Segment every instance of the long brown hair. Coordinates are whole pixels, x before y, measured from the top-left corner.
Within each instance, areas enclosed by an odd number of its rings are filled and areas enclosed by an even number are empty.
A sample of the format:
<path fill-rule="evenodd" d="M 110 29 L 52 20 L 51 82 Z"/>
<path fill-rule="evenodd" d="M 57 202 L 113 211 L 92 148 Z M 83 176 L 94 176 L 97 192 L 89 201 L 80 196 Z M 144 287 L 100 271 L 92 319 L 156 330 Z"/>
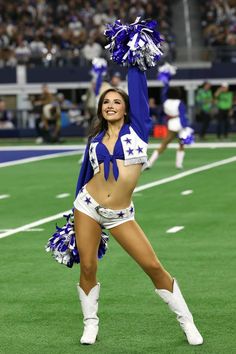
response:
<path fill-rule="evenodd" d="M 90 132 L 89 137 L 89 141 L 92 140 L 90 139 L 108 128 L 108 123 L 104 118 L 102 114 L 102 105 L 105 97 L 107 93 L 111 92 L 115 92 L 119 94 L 120 94 L 124 101 L 127 114 L 125 115 L 124 119 L 124 123 L 129 123 L 129 98 L 126 92 L 121 89 L 117 88 L 110 88 L 105 91 L 102 94 L 99 99 L 97 111 L 97 118 L 93 121 Z"/>

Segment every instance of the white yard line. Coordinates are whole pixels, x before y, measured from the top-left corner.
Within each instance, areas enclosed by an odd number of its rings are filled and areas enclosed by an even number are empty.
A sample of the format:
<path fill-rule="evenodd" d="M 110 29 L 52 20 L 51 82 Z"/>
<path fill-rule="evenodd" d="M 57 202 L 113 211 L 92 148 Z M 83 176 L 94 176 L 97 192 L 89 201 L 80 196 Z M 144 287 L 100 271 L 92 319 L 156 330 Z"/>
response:
<path fill-rule="evenodd" d="M 61 193 L 63 194 L 56 195 L 56 198 L 60 199 L 65 198 L 70 196 L 70 193 Z"/>
<path fill-rule="evenodd" d="M 10 195 L 6 194 L 2 195 L 0 195 L 0 199 L 5 199 L 10 197 Z"/>
<path fill-rule="evenodd" d="M 193 190 L 184 190 L 186 191 L 182 191 L 181 194 L 181 195 L 185 195 L 183 196 L 189 195 L 193 193 Z"/>
<path fill-rule="evenodd" d="M 71 212 L 71 210 L 68 210 L 49 217 L 44 218 L 34 222 L 22 226 L 8 231 L 4 233 L 0 234 L 0 238 L 8 237 L 8 236 L 24 231 L 28 231 L 28 229 L 35 228 L 43 224 L 62 218 L 64 214 L 67 214 Z"/>
<path fill-rule="evenodd" d="M 175 226 L 171 228 L 166 231 L 166 233 L 176 233 L 184 229 L 184 226 Z"/>
<path fill-rule="evenodd" d="M 176 175 L 161 179 L 135 188 L 134 192 L 138 192 L 147 189 L 163 184 L 174 181 L 193 174 L 207 170 L 220 166 L 224 165 L 229 163 L 236 162 L 236 156 L 230 158 L 222 160 L 209 164 L 192 169 L 181 173 L 176 174 Z M 149 172 L 145 172 L 143 173 L 147 173 Z"/>
<path fill-rule="evenodd" d="M 34 228 L 25 230 L 27 232 L 40 232 L 44 231 L 44 228 Z M 15 229 L 0 229 L 0 234 L 4 232 L 8 232 L 13 230 Z"/>
<path fill-rule="evenodd" d="M 34 162 L 43 160 L 56 158 L 59 157 L 68 156 L 79 155 L 83 152 L 79 151 L 71 151 L 67 152 L 55 153 L 42 156 L 27 158 L 22 159 L 18 160 L 11 161 L 3 163 L 0 163 L 0 168 L 18 165 Z"/>
<path fill-rule="evenodd" d="M 222 160 L 209 164 L 183 172 L 173 176 L 169 177 L 153 182 L 137 187 L 134 192 L 139 192 L 139 191 L 148 189 L 156 186 L 174 181 L 185 177 L 193 174 L 214 168 L 220 166 L 234 162 L 236 162 L 236 156 L 230 158 Z M 14 229 L 10 231 L 0 234 L 0 238 L 8 237 L 8 236 L 24 231 L 28 230 L 29 228 L 33 228 L 46 223 L 56 220 L 60 218 L 65 214 L 69 214 L 70 210 L 68 210 L 52 216 L 30 223 Z"/>

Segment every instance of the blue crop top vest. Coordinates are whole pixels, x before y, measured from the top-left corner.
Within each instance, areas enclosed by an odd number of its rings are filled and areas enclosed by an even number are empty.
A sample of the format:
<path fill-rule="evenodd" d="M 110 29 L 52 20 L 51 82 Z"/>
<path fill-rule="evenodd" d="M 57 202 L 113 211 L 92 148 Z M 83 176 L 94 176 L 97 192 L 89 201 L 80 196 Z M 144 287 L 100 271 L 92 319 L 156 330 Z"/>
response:
<path fill-rule="evenodd" d="M 123 125 L 119 133 L 118 139 L 115 144 L 113 154 L 111 155 L 106 146 L 101 142 L 106 132 L 107 131 L 103 131 L 91 139 L 90 143 L 87 144 L 84 157 L 77 184 L 76 192 L 76 196 L 81 188 L 100 170 L 99 164 L 104 163 L 104 178 L 107 180 L 109 176 L 110 168 L 110 163 L 112 163 L 112 172 L 116 181 L 119 177 L 119 172 L 116 159 L 124 160 L 124 165 L 143 163 L 147 162 L 147 146 L 150 128 L 151 128 L 151 120 L 149 116 L 148 93 L 145 73 L 134 67 L 130 67 L 128 70 L 128 87 L 130 107 L 129 117 L 131 122 Z"/>

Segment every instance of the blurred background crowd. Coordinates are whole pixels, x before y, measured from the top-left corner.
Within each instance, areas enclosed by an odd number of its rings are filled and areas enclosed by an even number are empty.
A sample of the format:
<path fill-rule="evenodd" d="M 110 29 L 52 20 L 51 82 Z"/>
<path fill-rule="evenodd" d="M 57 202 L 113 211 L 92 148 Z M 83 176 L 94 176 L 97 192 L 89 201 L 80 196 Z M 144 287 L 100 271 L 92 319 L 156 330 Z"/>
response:
<path fill-rule="evenodd" d="M 107 56 L 104 50 L 105 40 L 104 34 L 105 24 L 112 23 L 117 19 L 122 19 L 123 22 L 132 23 L 138 15 L 147 18 L 155 18 L 158 22 L 160 31 L 170 49 L 170 54 L 174 59 L 175 51 L 175 43 L 174 36 L 171 30 L 171 20 L 172 16 L 168 0 L 155 1 L 155 0 L 148 1 L 142 0 L 120 1 L 102 0 L 98 1 L 90 0 L 85 1 L 81 0 L 24 0 L 22 1 L 0 1 L 0 65 L 14 66 L 23 63 L 32 66 L 44 64 L 46 66 L 55 64 L 61 66 L 70 63 L 77 65 L 81 64 L 85 61 L 90 61 L 95 57 Z"/>
<path fill-rule="evenodd" d="M 37 68 L 61 68 L 72 67 L 80 69 L 80 73 L 91 70 L 91 63 L 94 58 L 104 58 L 109 61 L 109 54 L 104 49 L 106 42 L 104 35 L 105 26 L 120 18 L 123 23 L 133 23 L 138 16 L 157 20 L 159 31 L 164 40 L 165 52 L 164 61 L 177 63 L 177 67 L 187 68 L 197 62 L 209 64 L 226 61 L 232 63 L 236 63 L 236 0 L 190 0 L 186 1 L 156 0 L 132 0 L 128 2 L 123 0 L 18 0 L 6 1 L 0 0 L 0 70 L 9 68 L 16 71 L 19 65 L 25 67 L 25 71 Z M 0 129 L 35 129 L 37 142 L 60 142 L 60 129 L 73 125 L 82 125 L 86 130 L 96 113 L 96 97 L 94 87 L 95 83 L 91 76 L 86 78 L 79 88 L 68 88 L 69 84 L 64 84 L 62 76 L 60 85 L 52 90 L 49 81 L 37 81 L 35 92 L 27 92 L 27 86 L 21 88 L 17 81 L 12 93 L 5 93 L 5 86 L 0 84 Z M 190 113 L 190 119 L 200 138 L 205 140 L 207 132 L 213 132 L 218 139 L 227 139 L 229 131 L 235 131 L 236 123 L 236 81 L 227 82 L 227 79 L 222 80 L 223 84 L 207 78 L 203 79 L 192 85 L 192 73 L 179 82 Z M 161 87 L 160 83 L 149 87 L 150 103 L 150 114 L 153 120 L 153 125 L 162 125 L 160 98 Z M 102 80 L 113 86 L 124 86 L 125 78 L 124 73 L 111 72 Z M 184 3 L 189 6 L 190 33 L 187 33 L 186 9 Z M 192 36 L 192 45 L 188 48 L 188 36 Z M 210 57 L 211 50 L 216 51 L 214 56 Z"/>

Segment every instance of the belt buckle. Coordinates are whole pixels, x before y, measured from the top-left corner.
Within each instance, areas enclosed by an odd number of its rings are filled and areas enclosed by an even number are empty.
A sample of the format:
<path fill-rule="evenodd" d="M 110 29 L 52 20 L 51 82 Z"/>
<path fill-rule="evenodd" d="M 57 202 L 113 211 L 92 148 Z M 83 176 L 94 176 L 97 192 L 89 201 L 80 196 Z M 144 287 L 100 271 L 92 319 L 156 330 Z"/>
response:
<path fill-rule="evenodd" d="M 95 209 L 100 216 L 107 218 L 112 218 L 114 217 L 114 213 L 112 211 L 108 211 L 107 209 L 102 207 L 98 205 L 99 206 L 95 207 Z"/>

